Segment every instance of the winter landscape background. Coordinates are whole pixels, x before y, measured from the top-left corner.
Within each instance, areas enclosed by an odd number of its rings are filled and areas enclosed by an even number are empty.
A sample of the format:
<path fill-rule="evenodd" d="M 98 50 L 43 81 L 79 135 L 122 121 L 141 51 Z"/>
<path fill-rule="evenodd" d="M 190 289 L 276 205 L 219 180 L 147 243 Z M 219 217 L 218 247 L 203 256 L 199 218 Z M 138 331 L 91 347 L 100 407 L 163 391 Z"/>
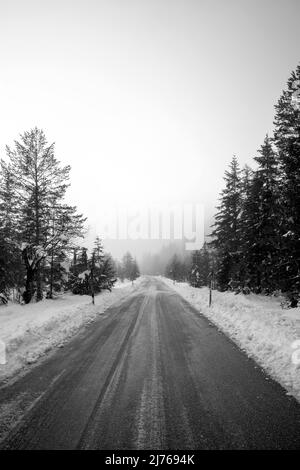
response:
<path fill-rule="evenodd" d="M 114 370 L 123 370 L 123 350 L 132 352 L 132 357 L 151 357 L 151 378 L 142 376 L 143 389 L 135 391 L 140 400 L 137 441 L 120 442 L 121 448 L 145 448 L 147 439 L 158 449 L 174 438 L 153 437 L 158 421 L 167 410 L 161 411 L 163 355 L 159 346 L 163 333 L 166 345 L 182 328 L 183 340 L 179 362 L 196 349 L 198 329 L 214 328 L 242 352 L 235 364 L 247 357 L 271 380 L 283 387 L 277 402 L 294 399 L 292 407 L 300 401 L 300 82 L 299 31 L 300 3 L 296 0 L 211 2 L 204 0 L 146 1 L 36 1 L 0 0 L 0 50 L 4 66 L 1 74 L 0 205 L 0 440 L 7 438 L 37 397 L 12 388 L 39 367 L 43 370 L 51 358 L 80 339 L 94 324 L 112 347 L 106 356 L 115 359 L 103 384 L 125 398 L 127 393 L 114 383 Z M 187 205 L 204 207 L 204 218 L 198 226 L 191 212 L 191 225 L 204 244 L 196 250 L 186 250 L 186 243 L 195 240 L 175 235 L 176 215 L 170 216 L 170 237 L 151 235 L 153 227 L 143 231 L 143 216 L 153 209 Z M 194 380 L 216 391 L 230 385 L 211 377 L 204 382 L 199 350 L 191 359 Z M 80 446 L 102 447 L 97 440 L 96 419 L 81 423 Z M 129 212 L 126 235 L 106 237 L 113 225 L 112 214 L 120 207 Z M 236 432 L 233 427 L 232 440 L 215 446 L 255 448 L 255 440 L 235 441 Z M 80 377 L 81 383 L 92 395 L 94 381 Z M 213 345 L 208 345 L 205 358 L 215 364 Z M 190 417 L 185 417 L 190 434 L 196 435 Z M 268 390 L 259 385 L 257 398 L 267 396 Z M 253 396 L 254 415 L 260 417 L 260 409 Z M 88 352 L 86 361 L 94 372 L 95 363 L 89 363 L 94 354 Z M 144 405 L 145 396 L 154 401 L 153 407 Z M 225 357 L 230 358 L 231 343 L 227 343 Z M 197 312 L 206 320 L 199 327 Z M 108 406 L 102 396 L 101 414 Z M 284 430 L 282 447 L 288 446 Z M 90 416 L 97 414 L 98 398 L 95 407 Z M 175 353 L 170 347 L 170 364 Z M 8 448 L 20 445 L 12 440 Z M 118 342 L 112 339 L 119 329 Z"/>

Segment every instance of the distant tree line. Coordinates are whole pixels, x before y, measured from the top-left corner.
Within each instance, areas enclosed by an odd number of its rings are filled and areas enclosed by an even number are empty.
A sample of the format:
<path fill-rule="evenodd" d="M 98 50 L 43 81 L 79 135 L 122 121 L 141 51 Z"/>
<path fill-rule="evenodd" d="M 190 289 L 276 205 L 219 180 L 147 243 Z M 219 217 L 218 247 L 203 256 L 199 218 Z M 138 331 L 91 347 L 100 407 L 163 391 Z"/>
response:
<path fill-rule="evenodd" d="M 216 265 L 216 251 L 205 242 L 202 249 L 193 252 L 175 253 L 168 262 L 164 275 L 176 282 L 189 282 L 194 287 L 200 287 L 207 286 L 212 278 L 215 265 Z"/>
<path fill-rule="evenodd" d="M 190 273 L 191 263 L 189 255 L 183 256 L 185 255 L 178 253 L 174 253 L 166 267 L 165 272 L 166 277 L 171 278 L 174 282 L 176 281 L 183 282 L 189 279 Z"/>
<path fill-rule="evenodd" d="M 172 258 L 175 254 L 179 259 L 183 259 L 185 256 L 185 240 L 173 240 L 168 243 L 163 243 L 159 250 L 156 252 L 145 252 L 141 260 L 141 269 L 144 274 L 153 275 L 165 275 L 168 270 L 168 267 Z"/>
<path fill-rule="evenodd" d="M 127 279 L 133 282 L 140 276 L 140 272 L 138 264 L 135 258 L 134 259 L 130 252 L 126 252 L 121 261 L 116 263 L 116 270 L 118 278 L 123 282 L 126 278 Z"/>

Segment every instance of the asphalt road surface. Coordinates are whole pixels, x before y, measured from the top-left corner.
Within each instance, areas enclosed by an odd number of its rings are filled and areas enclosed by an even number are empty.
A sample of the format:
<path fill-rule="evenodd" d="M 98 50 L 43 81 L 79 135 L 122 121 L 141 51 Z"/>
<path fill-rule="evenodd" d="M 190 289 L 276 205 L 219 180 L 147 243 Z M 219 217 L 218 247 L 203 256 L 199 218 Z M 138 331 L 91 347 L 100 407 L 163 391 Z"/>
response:
<path fill-rule="evenodd" d="M 26 402 L 26 413 L 2 443 L 0 448 L 11 449 L 141 449 L 300 449 L 300 405 L 291 397 L 223 334 L 180 296 L 158 279 L 149 277 L 124 300 L 108 309 L 104 316 L 92 324 L 68 344 L 14 383 L 0 390 L 0 405 Z"/>

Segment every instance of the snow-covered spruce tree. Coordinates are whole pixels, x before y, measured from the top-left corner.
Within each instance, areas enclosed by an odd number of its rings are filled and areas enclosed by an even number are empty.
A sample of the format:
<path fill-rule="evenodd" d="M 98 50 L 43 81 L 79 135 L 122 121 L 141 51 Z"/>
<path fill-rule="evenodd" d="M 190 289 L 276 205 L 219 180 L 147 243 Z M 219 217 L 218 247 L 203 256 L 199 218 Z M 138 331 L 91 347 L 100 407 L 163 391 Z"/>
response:
<path fill-rule="evenodd" d="M 80 248 L 76 246 L 77 247 L 73 247 L 73 263 L 70 269 L 69 277 L 67 285 L 67 288 L 71 290 L 73 294 L 81 294 L 79 295 L 89 294 L 90 287 L 89 284 L 89 276 L 90 272 L 88 264 L 88 250 L 85 246 Z"/>
<path fill-rule="evenodd" d="M 170 278 L 171 279 L 175 282 L 176 281 L 184 281 L 186 280 L 186 276 L 185 265 L 180 259 L 176 253 L 172 256 L 172 257 L 169 263 L 167 264 L 165 273 L 166 277 Z"/>
<path fill-rule="evenodd" d="M 116 281 L 116 276 L 114 264 L 112 259 L 110 255 L 105 253 L 101 239 L 97 235 L 94 245 L 91 258 L 89 264 L 91 267 L 91 272 L 93 280 L 94 292 L 98 293 L 105 289 L 111 290 L 111 289 Z"/>
<path fill-rule="evenodd" d="M 140 275 L 140 273 L 137 261 L 134 259 L 132 263 L 130 275 L 130 279 L 132 282 L 133 283 Z"/>
<path fill-rule="evenodd" d="M 194 287 L 201 287 L 201 250 L 196 250 L 198 251 L 193 251 L 192 255 L 192 259 L 191 270 L 189 278 L 190 285 Z"/>
<path fill-rule="evenodd" d="M 68 184 L 70 166 L 61 167 L 54 155 L 54 144 L 48 145 L 44 132 L 40 129 L 34 128 L 20 136 L 20 141 L 15 141 L 15 149 L 7 148 L 7 154 L 15 179 L 15 189 L 19 204 L 19 209 L 22 246 L 22 255 L 26 270 L 26 279 L 24 297 L 25 303 L 29 303 L 34 293 L 36 285 L 36 300 L 41 300 L 43 296 L 42 281 L 42 263 L 53 249 L 59 244 L 63 237 L 69 239 L 75 236 L 81 236 L 84 219 L 78 214 L 76 224 L 70 223 L 70 218 L 75 217 L 76 209 L 65 205 L 64 210 L 58 209 L 62 204 Z M 54 234 L 50 229 L 49 222 L 54 204 L 60 212 L 59 218 L 68 220 L 61 225 L 57 226 Z"/>
<path fill-rule="evenodd" d="M 240 281 L 241 287 L 248 286 L 250 274 L 249 267 L 252 268 L 252 264 L 248 262 L 247 255 L 247 250 L 249 242 L 248 225 L 249 211 L 252 216 L 254 215 L 251 205 L 252 203 L 251 194 L 252 196 L 253 174 L 253 170 L 246 164 L 241 173 L 241 213 L 238 228 L 238 233 L 240 241 L 241 254 L 240 261 Z"/>
<path fill-rule="evenodd" d="M 282 208 L 281 215 L 283 215 L 281 256 L 279 269 L 282 277 L 282 286 L 283 290 L 300 290 L 300 64 L 297 68 L 291 75 L 288 81 L 286 90 L 284 90 L 276 106 L 275 125 L 275 131 L 274 136 L 276 145 L 278 150 L 279 162 L 282 173 Z"/>
<path fill-rule="evenodd" d="M 220 205 L 217 207 L 218 211 L 215 217 L 214 229 L 211 235 L 213 239 L 210 245 L 218 250 L 218 263 L 216 275 L 218 284 L 221 290 L 226 290 L 230 281 L 239 282 L 240 256 L 239 223 L 239 219 L 241 210 L 241 182 L 239 165 L 236 157 L 234 156 L 224 177 L 226 185 L 220 196 Z"/>
<path fill-rule="evenodd" d="M 137 262 L 133 257 L 130 252 L 126 252 L 122 259 L 121 265 L 118 265 L 118 270 L 117 274 L 119 275 L 122 280 L 127 279 L 132 281 L 132 282 L 140 275 L 139 268 Z"/>
<path fill-rule="evenodd" d="M 280 250 L 280 226 L 281 222 L 280 211 L 280 193 L 278 159 L 276 152 L 273 148 L 271 139 L 266 136 L 263 144 L 254 159 L 258 164 L 258 168 L 253 174 L 251 179 L 244 183 L 244 194 L 240 224 L 240 237 L 242 249 L 241 260 L 241 267 L 243 283 L 252 290 L 258 291 L 270 291 L 275 290 L 278 286 L 278 262 Z"/>
<path fill-rule="evenodd" d="M 123 282 L 125 278 L 124 267 L 122 262 L 118 261 L 116 261 L 116 274 L 119 279 Z"/>
<path fill-rule="evenodd" d="M 207 286 L 209 281 L 209 277 L 211 270 L 210 256 L 208 248 L 206 241 L 201 250 L 198 250 L 192 253 L 192 261 L 189 279 L 190 283 L 193 287 L 198 287 Z"/>
<path fill-rule="evenodd" d="M 70 272 L 76 276 L 79 272 L 78 267 L 78 254 L 80 250 L 80 248 L 79 246 L 75 244 L 70 249 L 72 253 L 72 260 L 70 268 Z"/>
<path fill-rule="evenodd" d="M 61 290 L 66 284 L 67 279 L 66 272 L 64 265 L 67 261 L 67 254 L 73 250 L 73 240 L 79 237 L 83 236 L 83 231 L 85 219 L 83 218 L 81 214 L 77 214 L 77 208 L 63 203 L 57 204 L 53 201 L 50 207 L 49 205 L 49 220 L 48 232 L 50 236 L 50 242 L 47 256 L 44 261 L 45 266 L 44 270 L 48 271 L 48 276 L 45 281 L 48 286 L 47 298 L 52 298 L 53 294 L 53 290 Z"/>
<path fill-rule="evenodd" d="M 15 186 L 15 178 L 12 170 L 9 165 L 2 160 L 0 163 L 0 292 L 8 294 L 11 289 L 20 287 L 23 281 L 24 271 L 22 264 L 22 260 L 21 251 L 19 247 L 20 233 L 19 226 L 18 205 L 18 201 L 16 197 Z"/>
<path fill-rule="evenodd" d="M 68 287 L 74 294 L 87 295 L 94 295 L 106 289 L 111 290 L 116 281 L 115 265 L 111 256 L 104 252 L 102 242 L 99 237 L 97 237 L 90 258 L 88 256 L 86 247 L 81 249 L 81 254 L 78 258 L 75 270 L 72 265 L 69 278 Z M 77 249 L 73 252 L 76 253 Z"/>
<path fill-rule="evenodd" d="M 56 249 L 51 251 L 50 255 L 44 261 L 42 266 L 43 282 L 47 287 L 47 291 L 46 298 L 53 298 L 54 292 L 60 292 L 66 289 L 69 276 L 69 262 L 67 252 L 63 249 L 59 249 L 57 246 Z"/>
<path fill-rule="evenodd" d="M 202 286 L 206 286 L 208 285 L 209 277 L 211 269 L 211 259 L 209 251 L 207 245 L 207 243 L 205 242 L 202 249 L 200 251 L 200 282 Z"/>
<path fill-rule="evenodd" d="M 101 285 L 100 290 L 106 289 L 110 291 L 114 285 L 117 280 L 116 275 L 116 268 L 115 263 L 113 259 L 109 253 L 105 253 L 104 255 L 101 274 Z"/>
<path fill-rule="evenodd" d="M 123 273 L 125 279 L 130 279 L 132 266 L 133 262 L 133 258 L 130 252 L 126 252 L 122 259 Z"/>
<path fill-rule="evenodd" d="M 77 264 L 79 272 L 80 272 L 84 271 L 88 269 L 88 250 L 86 247 L 82 247 L 78 258 L 78 264 Z"/>
<path fill-rule="evenodd" d="M 103 263 L 104 257 L 104 250 L 103 245 L 101 239 L 97 236 L 94 243 L 93 254 L 94 252 L 94 258 L 96 265 L 100 268 Z"/>

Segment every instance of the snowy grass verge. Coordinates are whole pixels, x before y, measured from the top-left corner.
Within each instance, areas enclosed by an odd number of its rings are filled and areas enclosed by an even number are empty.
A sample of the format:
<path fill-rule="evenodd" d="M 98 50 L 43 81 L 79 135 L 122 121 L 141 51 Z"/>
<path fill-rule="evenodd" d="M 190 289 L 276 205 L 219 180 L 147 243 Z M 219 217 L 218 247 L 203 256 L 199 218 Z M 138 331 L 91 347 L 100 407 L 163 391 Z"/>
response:
<path fill-rule="evenodd" d="M 52 349 L 61 346 L 84 326 L 92 322 L 104 313 L 107 308 L 125 297 L 136 289 L 140 282 L 139 278 L 132 287 L 131 283 L 118 283 L 117 287 L 113 288 L 112 292 L 104 291 L 95 297 L 95 306 L 91 302 L 91 297 L 65 294 L 54 300 L 47 300 L 22 306 L 18 304 L 11 304 L 0 307 L 0 340 L 5 344 L 6 352 L 6 364 L 0 364 L 0 380 L 6 379 L 19 371 L 25 366 L 33 363 Z"/>
<path fill-rule="evenodd" d="M 170 279 L 162 278 L 165 282 L 208 318 L 221 330 L 231 338 L 250 357 L 254 358 L 266 371 L 270 375 L 300 401 L 300 340 L 298 344 L 294 342 L 300 339 L 300 308 L 284 310 L 280 307 L 280 298 L 252 294 L 247 295 L 213 291 L 213 297 L 212 306 L 208 308 L 209 288 L 194 288 L 185 283 L 178 283 L 174 284 Z"/>

